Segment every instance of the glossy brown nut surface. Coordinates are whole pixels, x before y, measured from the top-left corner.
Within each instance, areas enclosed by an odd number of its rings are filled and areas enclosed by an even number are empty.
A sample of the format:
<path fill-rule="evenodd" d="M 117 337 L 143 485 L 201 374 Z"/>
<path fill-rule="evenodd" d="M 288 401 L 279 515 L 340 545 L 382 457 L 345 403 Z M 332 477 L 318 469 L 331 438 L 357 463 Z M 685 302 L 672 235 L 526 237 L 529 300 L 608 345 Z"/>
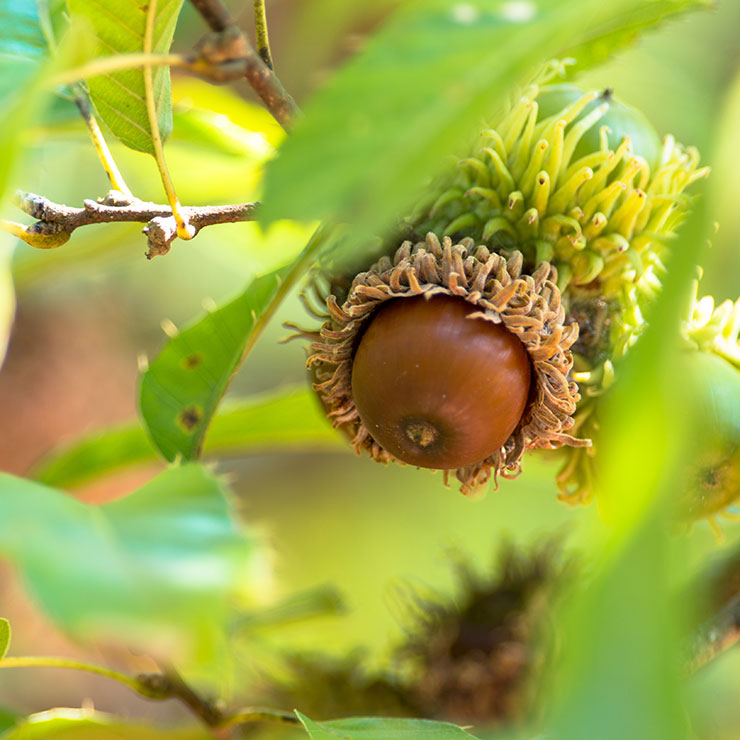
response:
<path fill-rule="evenodd" d="M 480 310 L 463 299 L 451 296 L 415 297 L 391 300 L 372 318 L 356 350 L 352 372 L 352 392 L 359 416 L 374 439 L 399 460 L 421 467 L 444 469 L 463 467 L 480 462 L 501 448 L 518 424 L 528 400 L 531 370 L 528 354 L 519 339 L 500 325 L 481 318 L 467 318 L 470 314 Z"/>

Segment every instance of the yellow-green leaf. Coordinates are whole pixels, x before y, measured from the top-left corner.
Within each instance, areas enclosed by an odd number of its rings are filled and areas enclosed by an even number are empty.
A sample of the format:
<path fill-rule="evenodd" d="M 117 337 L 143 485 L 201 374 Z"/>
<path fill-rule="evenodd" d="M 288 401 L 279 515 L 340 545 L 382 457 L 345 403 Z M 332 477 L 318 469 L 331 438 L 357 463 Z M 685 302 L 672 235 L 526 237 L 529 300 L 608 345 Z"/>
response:
<path fill-rule="evenodd" d="M 183 0 L 160 0 L 154 8 L 151 0 L 67 0 L 71 17 L 83 16 L 92 24 L 98 43 L 97 52 L 99 56 L 132 53 L 168 53 Z M 154 154 L 151 128 L 147 112 L 144 69 L 129 69 L 123 71 L 100 75 L 87 80 L 91 98 L 100 116 L 123 143 L 133 149 Z M 152 67 L 152 80 L 158 125 L 163 141 L 172 130 L 172 115 L 169 68 L 165 66 Z M 152 46 L 146 50 L 145 41 L 147 18 L 149 12 L 155 12 Z"/>

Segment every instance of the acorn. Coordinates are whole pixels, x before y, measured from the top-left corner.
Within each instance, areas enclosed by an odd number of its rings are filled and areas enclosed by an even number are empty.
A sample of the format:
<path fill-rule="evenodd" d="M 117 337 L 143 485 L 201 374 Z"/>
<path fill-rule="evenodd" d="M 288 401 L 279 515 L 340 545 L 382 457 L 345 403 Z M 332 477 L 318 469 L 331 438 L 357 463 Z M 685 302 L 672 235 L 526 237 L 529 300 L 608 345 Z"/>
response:
<path fill-rule="evenodd" d="M 402 223 L 399 240 L 387 239 L 384 256 L 356 276 L 332 275 L 321 330 L 303 333 L 312 339 L 308 362 L 320 400 L 331 420 L 350 437 L 355 448 L 381 462 L 394 461 L 455 472 L 467 494 L 496 476 L 515 477 L 521 470 L 522 453 L 530 449 L 572 448 L 560 481 L 563 498 L 580 501 L 590 498 L 590 487 L 575 480 L 589 451 L 588 403 L 582 403 L 578 383 L 584 381 L 589 398 L 602 392 L 613 372 L 611 362 L 625 352 L 643 327 L 640 306 L 659 291 L 665 246 L 690 204 L 681 191 L 707 171 L 698 167 L 698 154 L 667 137 L 662 144 L 641 116 L 615 100 L 610 91 L 583 93 L 573 86 L 533 84 L 525 90 L 497 124 L 482 131 L 480 145 L 444 174 Z"/>
<path fill-rule="evenodd" d="M 392 461 L 455 472 L 466 494 L 496 476 L 512 477 L 520 472 L 520 460 L 525 449 L 587 443 L 568 434 L 578 398 L 577 386 L 567 379 L 573 363 L 569 348 L 578 336 L 576 324 L 564 325 L 564 313 L 552 266 L 544 262 L 530 275 L 522 272 L 522 254 L 516 251 L 507 259 L 466 237 L 457 245 L 430 232 L 422 243 L 404 242 L 392 258 L 385 257 L 355 278 L 341 307 L 333 294 L 327 298 L 328 317 L 312 344 L 308 362 L 316 382 L 314 386 L 335 425 L 351 436 L 356 452 L 366 451 L 378 462 Z"/>

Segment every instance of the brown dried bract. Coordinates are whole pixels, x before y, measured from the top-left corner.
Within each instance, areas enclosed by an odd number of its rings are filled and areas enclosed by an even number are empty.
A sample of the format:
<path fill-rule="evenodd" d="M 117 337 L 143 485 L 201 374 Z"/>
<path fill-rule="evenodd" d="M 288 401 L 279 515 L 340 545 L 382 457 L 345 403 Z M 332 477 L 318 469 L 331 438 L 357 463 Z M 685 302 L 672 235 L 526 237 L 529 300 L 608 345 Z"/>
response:
<path fill-rule="evenodd" d="M 569 435 L 579 394 L 577 384 L 568 379 L 573 363 L 570 348 L 579 336 L 577 324 L 564 325 L 565 311 L 561 304 L 555 267 L 543 261 L 531 275 L 522 272 L 523 260 L 521 252 L 515 252 L 508 260 L 467 238 L 455 245 L 447 236 L 441 242 L 435 234 L 429 233 L 424 241 L 416 244 L 406 240 L 392 258 L 385 256 L 369 269 L 354 278 L 346 300 L 341 306 L 332 294 L 327 299 L 328 314 L 316 341 L 312 342 L 307 363 L 315 380 L 314 387 L 334 424 L 350 436 L 356 452 L 366 451 L 378 462 L 398 461 L 374 440 L 359 418 L 352 395 L 351 381 L 353 356 L 362 331 L 377 309 L 387 300 L 422 295 L 429 297 L 442 294 L 458 296 L 481 309 L 471 316 L 502 324 L 522 341 L 532 362 L 533 385 L 528 404 L 518 425 L 501 449 L 478 463 L 455 471 L 464 493 L 469 493 L 486 483 L 492 476 L 514 477 L 521 472 L 521 458 L 525 450 L 541 448 L 552 449 L 563 445 L 586 446 L 591 443 Z"/>

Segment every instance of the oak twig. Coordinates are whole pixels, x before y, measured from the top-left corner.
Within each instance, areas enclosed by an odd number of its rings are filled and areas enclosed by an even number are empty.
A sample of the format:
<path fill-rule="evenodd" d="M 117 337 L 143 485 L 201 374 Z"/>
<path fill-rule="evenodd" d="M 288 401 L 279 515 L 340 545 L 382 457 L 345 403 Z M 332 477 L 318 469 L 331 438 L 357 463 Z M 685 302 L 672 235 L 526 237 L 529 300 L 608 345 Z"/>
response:
<path fill-rule="evenodd" d="M 104 667 L 73 660 L 47 657 L 6 657 L 0 660 L 0 668 L 40 667 L 70 669 L 91 673 L 115 680 L 147 699 L 158 701 L 172 699 L 180 701 L 186 707 L 208 727 L 225 729 L 252 722 L 275 722 L 283 724 L 298 724 L 299 720 L 293 713 L 268 708 L 250 707 L 227 711 L 218 702 L 201 696 L 187 684 L 174 668 L 168 667 L 159 673 L 150 673 L 131 676 Z"/>
<path fill-rule="evenodd" d="M 726 650 L 740 642 L 740 547 L 736 547 L 702 571 L 690 590 L 702 594 L 700 613 L 696 616 L 691 635 L 685 646 L 685 664 L 687 673 L 693 673 L 720 655 Z"/>
<path fill-rule="evenodd" d="M 148 240 L 148 258 L 168 253 L 173 240 L 177 237 L 177 226 L 170 207 L 124 196 L 116 191 L 111 191 L 106 197 L 97 201 L 85 199 L 82 209 L 55 203 L 44 197 L 30 193 L 18 192 L 16 201 L 19 208 L 36 220 L 30 227 L 1 221 L 0 226 L 33 246 L 44 248 L 56 247 L 67 241 L 74 230 L 80 227 L 94 224 L 116 222 L 139 222 L 147 224 L 143 230 Z M 244 203 L 240 204 L 182 208 L 196 234 L 204 227 L 217 224 L 255 220 L 259 203 Z"/>
<path fill-rule="evenodd" d="M 740 595 L 738 595 L 725 606 L 699 626 L 688 648 L 687 673 L 692 673 L 708 663 L 725 651 L 740 641 Z"/>
<path fill-rule="evenodd" d="M 272 70 L 252 47 L 244 33 L 238 26 L 220 0 L 190 0 L 212 30 L 197 46 L 193 55 L 188 56 L 186 67 L 191 71 L 202 75 L 215 82 L 223 82 L 244 77 L 259 96 L 275 119 L 288 130 L 300 113 L 300 109 Z"/>

